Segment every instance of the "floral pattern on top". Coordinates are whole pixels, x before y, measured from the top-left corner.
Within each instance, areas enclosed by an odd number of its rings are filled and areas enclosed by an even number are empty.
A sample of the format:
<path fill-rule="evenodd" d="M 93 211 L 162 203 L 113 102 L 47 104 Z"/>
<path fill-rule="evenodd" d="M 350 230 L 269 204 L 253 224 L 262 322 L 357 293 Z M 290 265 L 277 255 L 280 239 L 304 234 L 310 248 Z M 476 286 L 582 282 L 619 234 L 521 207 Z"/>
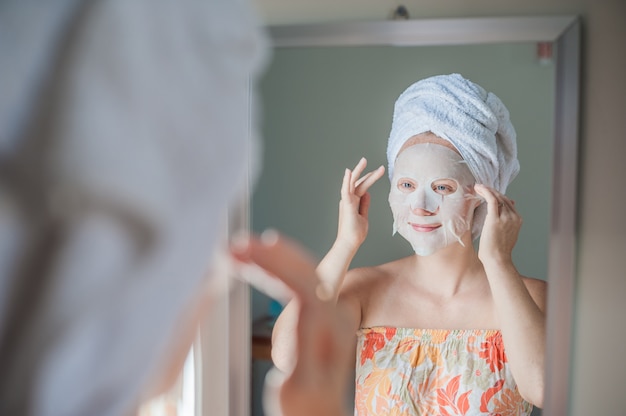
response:
<path fill-rule="evenodd" d="M 358 341 L 357 346 L 355 416 L 410 416 L 433 415 L 450 416 L 457 415 L 528 416 L 532 410 L 532 405 L 521 397 L 511 373 L 504 349 L 501 332 L 497 330 L 448 330 L 383 327 L 361 328 L 357 333 Z"/>

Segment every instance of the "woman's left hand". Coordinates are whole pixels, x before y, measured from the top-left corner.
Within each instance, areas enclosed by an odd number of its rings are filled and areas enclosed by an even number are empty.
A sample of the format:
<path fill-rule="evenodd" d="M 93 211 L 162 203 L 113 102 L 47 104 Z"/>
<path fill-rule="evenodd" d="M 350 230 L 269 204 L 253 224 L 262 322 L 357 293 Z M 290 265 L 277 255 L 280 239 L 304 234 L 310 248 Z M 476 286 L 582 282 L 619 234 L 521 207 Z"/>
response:
<path fill-rule="evenodd" d="M 522 219 L 515 207 L 515 202 L 494 189 L 478 183 L 475 187 L 475 191 L 486 200 L 487 206 L 487 214 L 481 235 L 478 253 L 479 258 L 483 264 L 494 263 L 503 264 L 512 263 L 512 252 L 517 240 L 522 223 Z"/>

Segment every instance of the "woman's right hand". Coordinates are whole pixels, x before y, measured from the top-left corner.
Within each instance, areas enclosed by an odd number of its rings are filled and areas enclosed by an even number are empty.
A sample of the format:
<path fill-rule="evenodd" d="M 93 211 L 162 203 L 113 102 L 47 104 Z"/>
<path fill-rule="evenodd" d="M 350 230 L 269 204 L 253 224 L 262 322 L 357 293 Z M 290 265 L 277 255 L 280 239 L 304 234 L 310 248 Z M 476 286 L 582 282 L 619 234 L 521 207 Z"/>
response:
<path fill-rule="evenodd" d="M 253 236 L 246 239 L 240 238 L 231 248 L 232 257 L 238 262 L 246 265 L 253 264 L 261 268 L 270 276 L 283 282 L 293 293 L 298 302 L 293 310 L 295 314 L 293 365 L 283 373 L 274 371 L 268 375 L 264 396 L 265 413 L 269 415 L 298 416 L 348 416 L 344 406 L 353 363 L 352 354 L 354 347 L 354 329 L 349 323 L 349 316 L 345 308 L 319 296 L 321 283 L 316 272 L 314 259 L 301 245 L 274 231 L 262 233 L 261 238 Z"/>
<path fill-rule="evenodd" d="M 367 191 L 375 182 L 383 176 L 385 170 L 384 165 L 360 177 L 367 165 L 367 160 L 362 157 L 353 170 L 346 169 L 343 180 L 341 192 L 337 241 L 345 243 L 352 247 L 357 248 L 364 242 L 368 232 L 368 212 L 370 204 L 370 195 Z"/>

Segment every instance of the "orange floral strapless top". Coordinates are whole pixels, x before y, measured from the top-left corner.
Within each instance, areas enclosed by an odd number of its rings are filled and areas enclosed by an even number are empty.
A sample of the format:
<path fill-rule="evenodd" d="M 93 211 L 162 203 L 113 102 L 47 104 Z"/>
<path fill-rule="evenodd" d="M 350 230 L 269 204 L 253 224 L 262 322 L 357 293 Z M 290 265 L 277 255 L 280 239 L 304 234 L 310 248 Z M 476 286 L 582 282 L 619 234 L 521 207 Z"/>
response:
<path fill-rule="evenodd" d="M 533 406 L 521 397 L 509 368 L 500 331 L 496 330 L 443 330 L 384 327 L 361 328 L 357 333 L 356 391 L 355 398 L 355 415 L 361 416 L 476 415 L 530 415 Z"/>

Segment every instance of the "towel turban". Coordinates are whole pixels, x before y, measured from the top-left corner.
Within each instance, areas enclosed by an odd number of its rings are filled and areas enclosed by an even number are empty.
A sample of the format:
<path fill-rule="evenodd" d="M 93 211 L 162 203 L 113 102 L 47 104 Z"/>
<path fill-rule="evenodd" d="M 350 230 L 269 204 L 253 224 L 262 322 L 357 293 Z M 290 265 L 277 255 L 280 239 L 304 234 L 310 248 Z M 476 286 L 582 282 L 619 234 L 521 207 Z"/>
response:
<path fill-rule="evenodd" d="M 393 176 L 394 163 L 400 150 L 405 142 L 414 135 L 426 132 L 430 132 L 448 141 L 458 150 L 478 183 L 492 187 L 502 193 L 506 193 L 506 188 L 519 172 L 519 163 L 517 157 L 516 132 L 510 121 L 509 112 L 502 102 L 495 94 L 487 92 L 480 86 L 456 74 L 435 76 L 421 80 L 411 85 L 400 95 L 395 104 L 392 125 L 387 148 L 388 168 L 389 178 Z M 486 214 L 486 205 L 482 204 L 476 210 L 472 232 L 473 239 L 480 235 Z"/>

